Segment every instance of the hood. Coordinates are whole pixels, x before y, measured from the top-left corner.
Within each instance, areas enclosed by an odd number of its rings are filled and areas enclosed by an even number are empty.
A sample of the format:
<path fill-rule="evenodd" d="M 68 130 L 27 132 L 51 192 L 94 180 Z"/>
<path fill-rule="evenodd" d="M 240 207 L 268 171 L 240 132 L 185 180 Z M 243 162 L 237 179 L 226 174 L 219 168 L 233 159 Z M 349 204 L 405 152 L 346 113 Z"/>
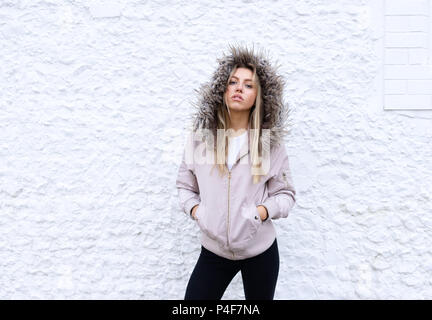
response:
<path fill-rule="evenodd" d="M 262 50 L 258 52 L 246 47 L 229 45 L 229 53 L 217 59 L 218 66 L 212 76 L 211 81 L 202 84 L 199 88 L 194 90 L 197 95 L 196 103 L 192 103 L 196 110 L 192 117 L 193 125 L 193 131 L 200 129 L 210 129 L 207 133 L 204 130 L 204 140 L 211 132 L 216 136 L 217 122 L 217 110 L 222 104 L 227 81 L 230 73 L 235 65 L 240 62 L 247 63 L 253 63 L 256 67 L 256 71 L 259 78 L 262 89 L 263 111 L 262 129 L 270 129 L 270 142 L 271 146 L 277 145 L 282 142 L 284 138 L 289 132 L 290 108 L 283 100 L 283 90 L 285 83 L 283 78 L 278 74 L 277 69 L 280 66 L 272 66 L 265 54 Z"/>

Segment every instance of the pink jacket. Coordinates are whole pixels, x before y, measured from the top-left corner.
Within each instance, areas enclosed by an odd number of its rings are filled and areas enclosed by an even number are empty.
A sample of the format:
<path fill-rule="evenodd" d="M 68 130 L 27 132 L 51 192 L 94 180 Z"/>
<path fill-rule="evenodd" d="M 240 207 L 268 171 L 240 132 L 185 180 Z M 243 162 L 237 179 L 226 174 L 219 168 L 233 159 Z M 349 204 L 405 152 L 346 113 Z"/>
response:
<path fill-rule="evenodd" d="M 267 175 L 263 176 L 258 184 L 254 184 L 250 172 L 249 133 L 248 136 L 248 143 L 243 146 L 238 155 L 236 161 L 228 175 L 221 177 L 216 167 L 211 173 L 212 164 L 185 161 L 187 152 L 192 156 L 200 142 L 196 141 L 190 144 L 185 149 L 176 182 L 180 206 L 184 213 L 196 221 L 201 231 L 201 244 L 207 249 L 220 256 L 233 260 L 245 259 L 260 254 L 270 247 L 276 236 L 273 220 L 287 217 L 294 205 L 296 192 L 293 185 L 286 148 L 283 143 L 270 149 L 270 169 Z M 262 221 L 257 210 L 258 205 L 266 206 L 269 216 L 268 220 Z M 192 208 L 199 203 L 196 213 L 197 221 L 190 214 Z"/>

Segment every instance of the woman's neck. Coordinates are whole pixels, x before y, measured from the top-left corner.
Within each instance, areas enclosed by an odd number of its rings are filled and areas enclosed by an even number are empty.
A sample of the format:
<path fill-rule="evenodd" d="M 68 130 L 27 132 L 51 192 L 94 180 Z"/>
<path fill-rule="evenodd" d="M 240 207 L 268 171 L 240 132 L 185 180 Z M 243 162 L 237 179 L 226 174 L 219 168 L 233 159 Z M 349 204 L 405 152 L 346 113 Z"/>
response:
<path fill-rule="evenodd" d="M 240 114 L 231 113 L 231 118 L 229 122 L 228 129 L 232 129 L 235 133 L 239 133 L 235 135 L 239 135 L 249 128 L 249 117 L 247 116 L 241 115 L 240 117 Z"/>

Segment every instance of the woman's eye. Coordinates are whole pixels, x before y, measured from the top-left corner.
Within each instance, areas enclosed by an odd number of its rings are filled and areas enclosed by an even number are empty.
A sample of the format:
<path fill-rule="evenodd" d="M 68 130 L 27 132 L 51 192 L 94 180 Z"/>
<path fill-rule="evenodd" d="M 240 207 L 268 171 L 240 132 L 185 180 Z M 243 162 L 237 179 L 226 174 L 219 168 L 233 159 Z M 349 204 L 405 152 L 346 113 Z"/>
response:
<path fill-rule="evenodd" d="M 246 84 L 246 87 L 251 88 L 253 88 L 253 86 L 248 84 L 247 86 Z M 233 84 L 237 82 L 235 81 L 230 81 L 229 84 Z"/>

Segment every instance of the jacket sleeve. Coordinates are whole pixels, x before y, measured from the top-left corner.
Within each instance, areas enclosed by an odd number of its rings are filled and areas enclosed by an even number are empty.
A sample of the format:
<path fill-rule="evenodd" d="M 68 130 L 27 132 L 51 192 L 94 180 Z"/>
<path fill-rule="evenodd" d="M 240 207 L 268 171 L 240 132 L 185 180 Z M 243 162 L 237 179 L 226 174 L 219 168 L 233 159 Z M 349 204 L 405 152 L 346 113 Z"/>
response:
<path fill-rule="evenodd" d="M 273 173 L 270 179 L 266 182 L 268 187 L 268 197 L 261 205 L 265 206 L 267 210 L 269 218 L 272 219 L 286 218 L 291 210 L 294 206 L 296 201 L 296 191 L 294 187 L 290 169 L 288 156 L 284 145 L 282 142 L 276 153 L 272 171 Z"/>
<path fill-rule="evenodd" d="M 178 194 L 178 198 L 180 207 L 183 212 L 192 219 L 194 219 L 191 214 L 191 210 L 193 207 L 201 202 L 197 180 L 192 165 L 186 163 L 185 159 L 185 155 L 186 151 L 183 154 L 182 160 L 179 168 L 177 177 L 176 181 L 176 185 Z"/>

